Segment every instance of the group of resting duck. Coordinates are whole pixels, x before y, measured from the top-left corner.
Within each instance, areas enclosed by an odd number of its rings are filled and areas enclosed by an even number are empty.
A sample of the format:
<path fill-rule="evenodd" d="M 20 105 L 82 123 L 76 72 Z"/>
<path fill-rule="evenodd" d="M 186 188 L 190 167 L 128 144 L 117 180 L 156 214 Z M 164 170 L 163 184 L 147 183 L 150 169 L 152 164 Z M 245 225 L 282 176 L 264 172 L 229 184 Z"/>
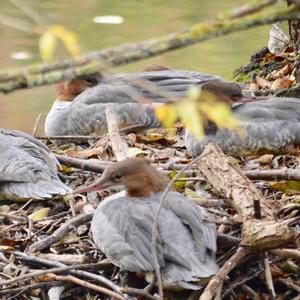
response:
<path fill-rule="evenodd" d="M 161 126 L 154 113 L 154 105 L 182 99 L 192 85 L 199 85 L 201 90 L 211 94 L 231 105 L 233 114 L 241 121 L 241 125 L 245 132 L 242 136 L 232 130 L 209 125 L 205 131 L 206 135 L 203 141 L 197 140 L 190 132 L 186 131 L 185 144 L 189 154 L 194 157 L 200 155 L 205 144 L 214 143 L 220 146 L 225 153 L 235 155 L 245 152 L 253 153 L 262 150 L 279 151 L 283 148 L 297 146 L 300 142 L 300 100 L 292 98 L 284 98 L 272 97 L 268 99 L 243 103 L 243 90 L 239 84 L 227 82 L 218 77 L 197 72 L 163 69 L 132 74 L 119 74 L 108 78 L 102 77 L 92 80 L 86 79 L 66 81 L 56 85 L 57 97 L 46 119 L 45 131 L 48 136 L 102 134 L 106 129 L 105 106 L 111 102 L 117 115 L 120 126 L 139 125 L 149 128 Z M 143 159 L 133 158 L 115 164 L 104 172 L 101 178 L 93 184 L 77 191 L 84 192 L 109 188 L 125 190 L 125 193 L 114 195 L 101 202 L 92 221 L 92 231 L 95 242 L 111 261 L 122 269 L 134 272 L 148 272 L 154 270 L 154 264 L 150 249 L 152 227 L 159 198 L 166 186 L 166 179 Z M 218 268 L 214 258 L 216 250 L 216 230 L 215 225 L 203 222 L 207 215 L 200 207 L 179 193 L 169 192 L 165 201 L 158 224 L 157 253 L 165 287 L 180 286 L 187 289 L 198 289 L 198 279 L 209 277 L 217 272 Z M 30 198 L 41 199 L 49 198 L 55 195 L 63 195 L 71 191 L 58 177 L 57 168 L 58 162 L 45 145 L 33 137 L 19 131 L 0 129 L 0 199 Z M 133 201 L 138 198 L 144 201 Z"/>

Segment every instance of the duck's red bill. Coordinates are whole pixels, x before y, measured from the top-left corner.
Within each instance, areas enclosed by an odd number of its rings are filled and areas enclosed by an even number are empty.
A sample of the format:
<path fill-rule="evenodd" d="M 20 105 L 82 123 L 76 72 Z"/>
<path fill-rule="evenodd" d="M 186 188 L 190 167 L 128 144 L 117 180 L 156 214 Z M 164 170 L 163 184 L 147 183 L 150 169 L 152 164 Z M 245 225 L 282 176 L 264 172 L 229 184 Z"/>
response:
<path fill-rule="evenodd" d="M 106 184 L 103 184 L 99 182 L 96 182 L 92 184 L 87 186 L 84 186 L 74 191 L 74 193 L 82 193 L 94 191 L 102 190 L 108 187 L 107 186 Z"/>

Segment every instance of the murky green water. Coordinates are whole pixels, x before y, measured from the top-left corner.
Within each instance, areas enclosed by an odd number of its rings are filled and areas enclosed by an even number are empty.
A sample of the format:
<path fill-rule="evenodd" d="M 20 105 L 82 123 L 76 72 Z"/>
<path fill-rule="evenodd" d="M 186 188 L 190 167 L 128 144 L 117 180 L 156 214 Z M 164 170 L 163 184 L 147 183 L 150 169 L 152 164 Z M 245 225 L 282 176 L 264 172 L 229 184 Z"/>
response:
<path fill-rule="evenodd" d="M 179 30 L 199 21 L 210 19 L 232 7 L 244 3 L 244 0 L 218 0 L 210 1 L 188 0 L 101 0 L 21 0 L 28 6 L 38 13 L 39 20 L 44 26 L 57 23 L 63 25 L 77 33 L 80 39 L 80 44 L 84 53 L 93 50 L 115 46 L 125 42 L 141 41 Z M 112 72 L 141 70 L 150 63 L 158 63 L 167 65 L 172 68 L 197 70 L 220 75 L 230 80 L 233 69 L 250 61 L 249 57 L 253 51 L 267 44 L 269 27 L 260 27 L 255 29 L 229 35 L 143 61 L 112 70 Z M 43 120 L 55 97 L 52 86 L 28 90 L 22 90 L 6 95 L 0 95 L 0 127 L 12 128 L 31 132 L 37 115 L 42 112 Z M 24 32 L 2 24 L 3 20 L 0 14 L 0 39 L 1 43 L 0 60 L 1 68 L 21 67 L 27 64 L 40 61 L 38 50 L 38 35 L 32 32 Z M 0 13 L 16 18 L 21 22 L 27 22 L 23 27 L 30 26 L 34 30 L 36 26 L 32 18 L 25 15 L 8 0 L 0 0 Z M 124 17 L 124 23 L 119 25 L 97 24 L 92 22 L 93 17 L 102 15 L 119 15 Z M 32 59 L 22 61 L 10 58 L 13 52 L 26 51 L 32 55 Z M 61 46 L 57 54 L 57 58 L 68 55 Z M 43 126 L 41 120 L 40 133 Z"/>

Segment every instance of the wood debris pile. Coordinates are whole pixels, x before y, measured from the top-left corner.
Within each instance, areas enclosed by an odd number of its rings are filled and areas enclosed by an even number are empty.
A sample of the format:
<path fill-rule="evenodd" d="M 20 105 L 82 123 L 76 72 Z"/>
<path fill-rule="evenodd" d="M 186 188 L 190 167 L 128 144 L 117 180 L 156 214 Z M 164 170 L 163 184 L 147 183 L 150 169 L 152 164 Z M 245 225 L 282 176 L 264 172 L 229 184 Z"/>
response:
<path fill-rule="evenodd" d="M 250 84 L 249 89 L 257 96 L 266 96 L 273 95 L 289 97 L 298 97 L 300 96 L 298 84 L 300 80 L 300 76 L 298 67 L 299 63 L 299 57 L 291 48 L 287 48 L 283 53 L 277 54 L 271 53 L 267 47 L 264 47 L 252 55 L 250 62 L 247 66 L 242 67 L 235 71 L 235 79 L 240 82 Z"/>
<path fill-rule="evenodd" d="M 299 181 L 288 179 L 290 175 L 284 168 L 299 169 L 299 160 L 296 156 L 284 155 L 267 155 L 242 158 L 227 158 L 214 147 L 207 149 L 211 167 L 207 168 L 207 155 L 203 157 L 186 171 L 175 184 L 176 189 L 188 197 L 192 198 L 209 211 L 218 228 L 218 245 L 217 260 L 221 269 L 219 274 L 191 298 L 191 292 L 165 292 L 165 299 L 212 299 L 216 293 L 220 299 L 300 299 L 300 257 L 298 233 L 299 229 L 300 187 Z M 93 241 L 89 229 L 93 211 L 101 200 L 110 193 L 105 191 L 82 196 L 68 197 L 46 201 L 30 201 L 26 203 L 1 202 L 0 211 L 0 298 L 5 299 L 136 299 L 156 299 L 155 290 L 149 291 L 140 290 L 145 286 L 145 280 L 132 274 L 128 275 L 124 283 L 124 274 L 106 260 Z M 109 139 L 105 137 L 99 141 L 79 146 L 71 145 L 56 147 L 52 145 L 52 149 L 63 163 L 61 171 L 64 181 L 73 188 L 89 183 L 99 175 L 88 170 L 101 171 L 114 159 Z M 133 133 L 123 137 L 127 144 L 131 156 L 145 156 L 158 168 L 172 177 L 190 161 L 183 146 L 183 141 L 181 135 L 171 136 L 164 131 L 142 135 Z M 280 171 L 282 180 L 277 180 L 272 173 L 273 168 Z M 262 172 L 270 171 L 268 180 L 254 180 L 262 177 Z M 259 234 L 263 232 L 271 238 L 266 240 Z M 247 210 L 242 209 L 246 201 L 250 201 Z M 284 228 L 282 232 L 275 232 L 280 224 Z M 81 164 L 81 169 L 75 168 L 76 162 Z M 291 178 L 297 178 L 297 169 Z M 267 234 L 266 223 L 270 224 Z M 252 183 L 244 174 L 252 178 Z M 205 289 L 205 296 L 201 295 Z"/>

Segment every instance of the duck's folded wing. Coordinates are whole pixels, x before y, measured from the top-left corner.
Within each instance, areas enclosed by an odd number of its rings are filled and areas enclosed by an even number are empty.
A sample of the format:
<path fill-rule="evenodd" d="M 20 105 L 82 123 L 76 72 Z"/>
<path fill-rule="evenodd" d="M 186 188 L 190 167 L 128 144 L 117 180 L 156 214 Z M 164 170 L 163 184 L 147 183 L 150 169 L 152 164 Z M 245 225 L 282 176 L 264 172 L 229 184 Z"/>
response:
<path fill-rule="evenodd" d="M 105 200 L 104 204 L 100 205 L 97 209 L 93 218 L 91 227 L 94 240 L 98 246 L 113 263 L 117 265 L 122 269 L 134 272 L 145 272 L 154 270 L 153 258 L 151 252 L 151 244 L 152 228 L 154 220 L 154 215 L 152 209 L 154 209 L 154 205 L 143 205 L 141 200 L 132 201 L 122 197 L 111 201 Z M 157 244 L 157 254 L 160 266 L 164 266 L 162 243 L 158 235 Z"/>
<path fill-rule="evenodd" d="M 265 150 L 275 152 L 287 146 L 296 146 L 300 144 L 300 122 L 296 121 L 270 119 L 270 120 L 257 118 L 253 120 L 249 120 L 246 122 L 242 122 L 242 126 L 243 130 L 239 133 L 237 131 L 226 129 L 220 129 L 214 134 L 208 135 L 201 141 L 197 140 L 190 132 L 186 131 L 185 143 L 189 153 L 194 157 L 200 155 L 205 145 L 210 143 L 217 144 L 226 154 L 235 155 L 242 155 L 246 153 L 256 153 L 261 150 Z"/>
<path fill-rule="evenodd" d="M 168 194 L 166 205 L 180 218 L 183 223 L 187 225 L 190 229 L 195 242 L 196 247 L 201 260 L 205 261 L 207 256 L 207 249 L 211 250 L 214 254 L 216 251 L 216 236 L 217 238 L 216 228 L 214 224 L 208 224 L 203 221 L 209 217 L 207 213 L 198 205 L 191 200 L 186 198 L 180 194 L 174 192 Z"/>
<path fill-rule="evenodd" d="M 0 172 L 0 183 L 22 183 L 26 182 L 22 176 L 6 172 Z"/>

